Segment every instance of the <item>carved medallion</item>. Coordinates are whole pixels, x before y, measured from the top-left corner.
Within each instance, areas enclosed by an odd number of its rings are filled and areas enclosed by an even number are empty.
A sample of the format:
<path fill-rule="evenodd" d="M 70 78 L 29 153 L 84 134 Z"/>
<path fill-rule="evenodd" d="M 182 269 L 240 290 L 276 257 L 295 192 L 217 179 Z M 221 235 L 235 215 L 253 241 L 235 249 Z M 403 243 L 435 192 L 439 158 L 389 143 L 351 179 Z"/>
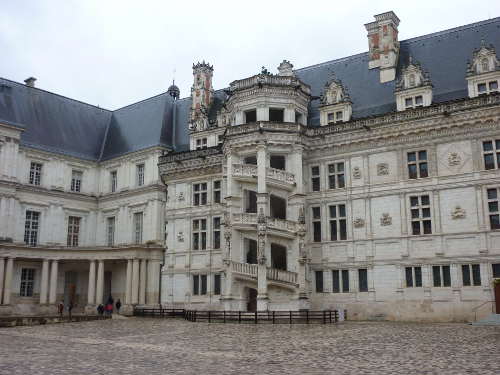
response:
<path fill-rule="evenodd" d="M 381 226 L 388 226 L 392 225 L 392 217 L 388 214 L 390 213 L 383 213 L 381 219 L 380 217 L 380 222 Z"/>
<path fill-rule="evenodd" d="M 387 163 L 381 163 L 377 165 L 377 175 L 388 175 L 389 173 L 389 167 Z"/>
<path fill-rule="evenodd" d="M 180 192 L 178 195 L 178 201 L 180 202 L 185 200 L 184 193 L 185 192 Z"/>
<path fill-rule="evenodd" d="M 466 217 L 466 211 L 458 205 L 457 205 L 451 213 L 451 215 L 452 219 L 456 220 L 457 219 L 462 219 Z"/>
<path fill-rule="evenodd" d="M 365 221 L 361 218 L 356 218 L 353 222 L 354 227 L 359 228 L 363 227 L 365 223 Z"/>
<path fill-rule="evenodd" d="M 456 166 L 461 164 L 462 160 L 462 159 L 459 153 L 455 152 L 451 152 L 448 156 L 448 162 L 449 166 Z"/>
<path fill-rule="evenodd" d="M 360 167 L 357 167 L 357 166 L 353 168 L 352 173 L 354 179 L 358 179 L 362 176 Z"/>
<path fill-rule="evenodd" d="M 178 242 L 184 242 L 184 235 L 182 231 L 179 231 L 177 235 L 177 238 Z"/>

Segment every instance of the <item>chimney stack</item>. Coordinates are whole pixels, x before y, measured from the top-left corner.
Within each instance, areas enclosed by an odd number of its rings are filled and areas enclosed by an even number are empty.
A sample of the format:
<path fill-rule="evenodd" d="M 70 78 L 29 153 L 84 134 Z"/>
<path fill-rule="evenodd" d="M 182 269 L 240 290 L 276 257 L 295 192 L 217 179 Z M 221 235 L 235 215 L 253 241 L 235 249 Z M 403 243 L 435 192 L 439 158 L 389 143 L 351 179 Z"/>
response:
<path fill-rule="evenodd" d="M 30 77 L 24 80 L 24 81 L 26 85 L 26 86 L 31 87 L 35 87 L 35 81 L 38 80 L 34 77 Z"/>
<path fill-rule="evenodd" d="M 400 20 L 392 10 L 375 16 L 375 21 L 365 24 L 366 29 L 368 32 L 369 54 L 369 69 L 380 68 L 380 82 L 383 83 L 394 80 L 396 76 L 396 70 L 399 54 L 398 27 Z"/>

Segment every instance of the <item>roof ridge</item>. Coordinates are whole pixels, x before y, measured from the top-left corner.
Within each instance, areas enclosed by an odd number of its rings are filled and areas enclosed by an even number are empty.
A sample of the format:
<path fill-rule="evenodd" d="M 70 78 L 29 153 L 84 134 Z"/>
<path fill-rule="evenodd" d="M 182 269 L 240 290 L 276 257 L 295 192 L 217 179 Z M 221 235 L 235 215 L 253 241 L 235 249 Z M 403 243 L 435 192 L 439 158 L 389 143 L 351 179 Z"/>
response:
<path fill-rule="evenodd" d="M 118 108 L 111 111 L 114 112 L 115 112 L 119 110 L 124 109 L 128 107 L 136 105 L 149 100 L 152 99 L 156 98 L 163 95 L 168 94 L 168 91 L 165 91 L 160 93 L 144 99 L 129 104 Z"/>
<path fill-rule="evenodd" d="M 28 88 L 33 90 L 37 90 L 46 93 L 53 95 L 75 102 L 99 109 L 108 112 L 113 112 L 112 110 L 81 101 L 81 100 L 76 99 L 65 96 L 54 92 L 39 88 L 40 87 L 29 87 L 22 83 L 15 81 L 2 77 L 0 77 L 0 80 L 3 80 L 20 86 L 24 88 Z"/>

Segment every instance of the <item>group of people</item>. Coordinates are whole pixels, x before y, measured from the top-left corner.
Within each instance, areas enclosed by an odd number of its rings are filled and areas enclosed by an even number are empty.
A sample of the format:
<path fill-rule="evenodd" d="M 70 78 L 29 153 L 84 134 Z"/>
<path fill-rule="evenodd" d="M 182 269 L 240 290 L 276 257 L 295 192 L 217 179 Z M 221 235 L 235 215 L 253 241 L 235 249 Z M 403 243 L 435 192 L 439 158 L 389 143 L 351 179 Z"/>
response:
<path fill-rule="evenodd" d="M 120 309 L 122 305 L 122 304 L 119 298 L 114 304 L 114 301 L 111 295 L 110 295 L 105 305 L 101 303 L 101 304 L 98 305 L 97 310 L 98 314 L 101 315 L 105 314 L 110 316 L 113 312 L 115 307 L 118 314 L 120 313 Z"/>

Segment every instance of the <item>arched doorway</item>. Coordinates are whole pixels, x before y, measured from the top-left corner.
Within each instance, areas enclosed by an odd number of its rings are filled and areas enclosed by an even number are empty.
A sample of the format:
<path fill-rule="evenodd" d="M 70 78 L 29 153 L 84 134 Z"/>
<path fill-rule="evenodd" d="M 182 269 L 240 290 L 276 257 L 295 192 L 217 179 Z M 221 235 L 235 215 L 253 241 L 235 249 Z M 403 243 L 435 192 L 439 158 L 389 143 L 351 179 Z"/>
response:
<path fill-rule="evenodd" d="M 249 312 L 253 312 L 257 311 L 257 290 L 252 288 L 249 288 L 248 290 L 247 305 L 247 311 Z"/>

